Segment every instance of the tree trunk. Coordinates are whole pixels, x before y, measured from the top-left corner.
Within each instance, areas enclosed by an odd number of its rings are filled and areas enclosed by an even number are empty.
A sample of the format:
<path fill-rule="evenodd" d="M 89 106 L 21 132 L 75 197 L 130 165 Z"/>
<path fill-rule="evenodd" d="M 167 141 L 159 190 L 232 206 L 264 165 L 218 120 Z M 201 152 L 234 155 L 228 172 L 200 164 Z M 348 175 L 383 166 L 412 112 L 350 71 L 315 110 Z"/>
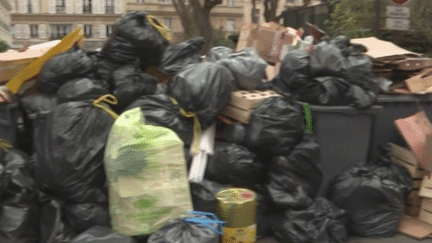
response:
<path fill-rule="evenodd" d="M 252 8 L 251 19 L 251 23 L 255 23 L 255 15 L 254 15 L 256 8 L 256 0 L 251 0 L 252 4 Z"/>
<path fill-rule="evenodd" d="M 188 6 L 184 3 L 184 0 L 173 0 L 173 4 L 179 17 L 184 30 L 185 36 L 186 38 L 190 38 L 196 35 L 197 33 L 197 27 L 194 22 L 192 18 L 192 7 Z"/>
<path fill-rule="evenodd" d="M 276 13 L 278 6 L 278 0 L 264 0 L 264 17 L 266 22 L 279 22 L 277 21 L 276 20 Z"/>
<path fill-rule="evenodd" d="M 197 23 L 198 30 L 201 36 L 205 38 L 206 42 L 201 50 L 200 54 L 205 54 L 209 51 L 213 44 L 213 29 L 210 18 L 210 13 L 211 9 L 217 5 L 222 3 L 222 0 L 204 0 L 204 4 L 202 5 L 199 0 L 190 0 L 193 8 L 193 14 L 196 25 Z"/>

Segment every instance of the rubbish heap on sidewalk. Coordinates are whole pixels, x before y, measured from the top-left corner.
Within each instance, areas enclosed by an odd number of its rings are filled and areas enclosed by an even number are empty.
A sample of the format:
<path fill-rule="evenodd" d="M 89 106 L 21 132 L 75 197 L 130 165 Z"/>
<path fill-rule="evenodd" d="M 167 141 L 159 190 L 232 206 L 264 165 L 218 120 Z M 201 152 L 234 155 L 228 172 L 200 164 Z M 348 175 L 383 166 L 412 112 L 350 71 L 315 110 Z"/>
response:
<path fill-rule="evenodd" d="M 407 169 L 395 159 L 397 147 L 384 151 L 378 160 L 359 164 L 333 178 L 326 198 L 318 194 L 326 178 L 321 159 L 321 147 L 312 128 L 312 117 L 309 105 L 344 106 L 366 111 L 373 106 L 386 81 L 376 76 L 364 46 L 352 43 L 344 35 L 331 40 L 320 37 L 302 39 L 298 31 L 272 23 L 244 27 L 236 51 L 225 47 L 214 47 L 204 59 L 198 54 L 206 40 L 199 37 L 174 45 L 169 44 L 170 37 L 166 28 L 144 12 L 131 12 L 117 21 L 112 35 L 100 52 L 90 52 L 81 48 L 83 32 L 79 28 L 59 42 L 47 44 L 37 56 L 28 50 L 22 65 L 1 78 L 10 81 L 0 88 L 0 242 L 52 243 L 97 241 L 104 242 L 197 242 L 255 242 L 257 238 L 273 236 L 282 243 L 345 242 L 350 235 L 370 237 L 390 237 L 397 233 L 413 178 L 420 179 L 418 164 Z M 428 210 L 432 194 L 420 191 L 422 199 L 420 218 L 430 218 Z M 0 56 L 0 65 L 8 67 L 17 57 L 10 58 L 11 52 Z M 408 201 L 410 207 L 419 207 L 419 202 Z M 424 178 L 423 186 L 429 182 Z"/>

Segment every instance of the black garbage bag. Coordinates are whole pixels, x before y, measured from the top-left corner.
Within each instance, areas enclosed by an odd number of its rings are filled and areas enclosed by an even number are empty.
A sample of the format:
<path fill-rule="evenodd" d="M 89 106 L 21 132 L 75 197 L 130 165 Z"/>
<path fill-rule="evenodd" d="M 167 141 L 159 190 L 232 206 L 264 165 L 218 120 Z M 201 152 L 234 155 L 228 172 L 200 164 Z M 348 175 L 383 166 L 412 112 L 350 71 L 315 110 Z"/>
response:
<path fill-rule="evenodd" d="M 252 151 L 262 154 L 267 154 L 271 157 L 278 155 L 285 155 L 290 153 L 292 148 L 301 141 L 303 135 L 304 127 L 302 113 L 302 107 L 293 101 L 288 97 L 273 97 L 266 100 L 262 103 L 252 112 L 250 120 L 250 129 L 247 141 L 248 147 L 252 148 Z"/>
<path fill-rule="evenodd" d="M 350 105 L 353 100 L 349 98 L 348 94 L 352 86 L 347 82 L 344 79 L 333 76 L 327 76 L 325 77 L 319 77 L 312 80 L 306 85 L 294 91 L 295 95 L 297 96 L 300 101 L 307 102 L 311 104 L 320 105 Z"/>
<path fill-rule="evenodd" d="M 114 60 L 125 62 L 134 62 L 137 57 L 141 59 L 146 66 L 159 66 L 161 60 L 164 52 L 168 45 L 168 42 L 149 21 L 148 15 L 142 11 L 140 12 L 132 12 L 125 15 L 117 21 L 114 27 L 114 32 L 111 38 L 107 42 L 101 53 L 105 53 Z M 154 20 L 155 24 L 160 26 L 161 25 Z"/>
<path fill-rule="evenodd" d="M 308 84 L 309 79 L 310 75 L 310 57 L 303 49 L 298 49 L 288 53 L 284 58 L 281 64 L 280 71 L 280 80 L 282 83 L 282 88 L 285 86 L 292 89 L 297 89 L 302 87 Z"/>
<path fill-rule="evenodd" d="M 106 54 L 100 54 L 98 55 L 97 56 L 98 60 L 97 69 L 96 73 L 98 77 L 99 78 L 107 82 L 110 86 L 110 91 L 114 90 L 115 87 L 112 75 L 114 71 L 122 67 L 127 64 L 133 63 L 134 62 L 127 63 L 121 62 L 117 60 L 109 58 Z M 134 60 L 135 62 L 136 60 L 136 56 Z"/>
<path fill-rule="evenodd" d="M 63 211 L 64 203 L 60 200 L 41 193 L 40 200 L 40 220 L 41 234 L 40 243 L 70 243 L 71 241 L 77 234 L 73 228 L 66 222 Z"/>
<path fill-rule="evenodd" d="M 232 187 L 231 185 L 223 185 L 216 182 L 204 179 L 200 182 L 190 182 L 190 189 L 191 191 L 194 210 L 212 213 L 216 213 L 217 202 L 216 195 L 218 192 L 224 189 L 228 189 Z"/>
<path fill-rule="evenodd" d="M 230 54 L 227 59 L 223 59 L 217 62 L 218 63 L 225 66 L 232 71 L 236 79 L 238 87 L 245 90 L 254 90 L 263 83 L 262 81 L 265 76 L 265 70 L 267 66 L 267 62 L 258 55 L 254 48 L 247 48 L 239 52 Z"/>
<path fill-rule="evenodd" d="M 43 118 L 39 119 L 35 128 L 35 150 L 37 157 L 37 164 L 35 174 L 35 178 L 40 188 L 45 192 L 71 203 L 89 203 L 106 202 L 106 195 L 100 190 L 105 182 L 105 176 L 103 164 L 104 150 L 110 129 L 114 120 L 107 112 L 93 105 L 91 101 L 82 101 L 78 102 L 70 102 L 59 105 L 50 113 Z M 102 102 L 101 106 L 106 106 Z"/>
<path fill-rule="evenodd" d="M 208 56 L 208 61 L 210 62 L 214 62 L 228 58 L 234 51 L 234 50 L 228 47 L 222 46 L 218 46 L 210 49 Z"/>
<path fill-rule="evenodd" d="M 350 39 L 346 36 L 341 35 L 336 37 L 330 41 L 330 44 L 332 44 L 339 48 L 342 52 L 345 57 L 348 57 L 351 52 L 350 48 L 349 48 L 351 45 Z"/>
<path fill-rule="evenodd" d="M 205 178 L 224 184 L 229 184 L 235 187 L 243 187 L 253 189 L 256 185 L 261 183 L 265 177 L 266 172 L 264 164 L 258 159 L 256 155 L 251 152 L 245 147 L 231 143 L 220 143 L 215 146 L 214 153 L 208 161 L 205 174 Z"/>
<path fill-rule="evenodd" d="M 110 227 L 110 218 L 108 210 L 108 204 L 89 204 L 83 203 L 81 204 L 66 204 L 65 209 L 65 218 L 69 225 L 73 227 L 77 232 L 82 232 L 94 226 L 105 226 Z"/>
<path fill-rule="evenodd" d="M 310 72 L 312 77 L 329 76 L 335 76 L 342 77 L 342 73 L 347 67 L 347 61 L 342 52 L 336 45 L 326 42 L 322 42 L 315 46 L 313 51 L 310 55 Z"/>
<path fill-rule="evenodd" d="M 235 78 L 229 69 L 219 64 L 207 62 L 203 62 L 192 66 L 173 77 L 168 86 L 167 93 L 178 101 L 179 105 L 188 112 L 196 112 L 203 129 L 205 129 L 211 125 L 219 112 L 229 104 L 231 94 L 235 86 Z"/>
<path fill-rule="evenodd" d="M 205 39 L 202 37 L 197 37 L 187 41 L 174 45 L 168 47 L 164 52 L 160 67 L 161 69 L 171 76 L 175 76 L 178 73 L 185 69 L 187 65 L 201 62 L 201 58 L 199 52 L 205 43 Z"/>
<path fill-rule="evenodd" d="M 61 53 L 47 61 L 43 66 L 39 78 L 39 85 L 38 89 L 42 92 L 48 94 L 53 94 L 65 83 L 73 79 L 86 77 L 86 75 L 96 72 L 97 66 L 97 57 L 88 55 L 84 50 L 73 48 L 67 52 Z"/>
<path fill-rule="evenodd" d="M 105 94 L 109 94 L 109 85 L 105 81 L 101 81 L 93 80 L 86 78 L 74 79 L 76 80 L 69 81 L 60 87 L 57 92 L 58 102 L 59 104 L 62 103 L 74 101 L 91 100 L 96 99 Z"/>
<path fill-rule="evenodd" d="M 267 236 L 271 235 L 272 231 L 271 226 L 271 214 L 272 214 L 274 210 L 273 211 L 274 206 L 271 200 L 270 196 L 267 191 L 259 189 L 256 193 L 257 195 L 257 206 L 256 210 L 257 228 L 257 238 L 263 238 Z"/>
<path fill-rule="evenodd" d="M 10 242 L 37 243 L 40 237 L 39 230 L 38 197 L 36 184 L 34 180 L 31 176 L 31 172 L 29 166 L 29 157 L 21 151 L 14 149 L 4 153 L 0 145 L 0 234 Z"/>
<path fill-rule="evenodd" d="M 174 219 L 169 222 L 156 232 L 151 235 L 148 239 L 147 243 L 175 243 L 179 242 L 198 243 L 219 243 L 220 236 L 216 233 L 210 229 L 200 225 L 187 223 L 182 219 Z"/>
<path fill-rule="evenodd" d="M 390 161 L 389 156 L 383 152 L 381 157 L 372 163 L 364 163 L 356 166 L 344 173 L 332 179 L 330 183 L 329 198 L 339 207 L 346 210 L 349 220 L 348 224 L 350 232 L 360 236 L 369 237 L 390 237 L 395 235 L 398 231 L 399 223 L 404 211 L 406 197 L 412 186 L 412 181 L 408 171 L 404 167 Z"/>
<path fill-rule="evenodd" d="M 247 128 L 245 125 L 238 123 L 234 123 L 227 125 L 223 131 L 223 139 L 225 142 L 234 143 L 240 145 L 245 145 L 246 142 Z"/>
<path fill-rule="evenodd" d="M 342 71 L 343 76 L 350 84 L 358 86 L 367 91 L 373 91 L 376 95 L 379 91 L 379 87 L 374 81 L 375 76 L 373 72 L 373 65 L 370 59 L 366 56 L 360 53 L 353 52 L 347 57 L 347 62 L 346 69 Z"/>
<path fill-rule="evenodd" d="M 57 96 L 53 95 L 48 95 L 41 93 L 35 93 L 37 94 L 28 95 L 21 98 L 20 99 L 21 105 L 26 114 L 29 115 L 46 112 L 50 112 L 51 111 L 56 107 L 58 102 L 57 100 Z"/>
<path fill-rule="evenodd" d="M 281 214 L 272 215 L 271 223 L 275 238 L 281 243 L 290 243 L 294 242 L 299 243 L 343 243 L 348 241 L 348 232 L 346 228 L 346 215 L 344 210 L 338 208 L 331 202 L 324 198 L 317 198 L 311 206 L 304 210 L 298 211 L 288 210 Z"/>
<path fill-rule="evenodd" d="M 105 243 L 135 243 L 135 241 L 130 237 L 119 234 L 110 229 L 111 228 L 100 226 L 97 226 L 90 228 L 84 232 L 74 238 L 71 242 L 72 243 L 86 243 L 90 242 Z"/>
<path fill-rule="evenodd" d="M 126 64 L 134 63 L 138 59 L 140 58 L 140 54 L 138 49 L 133 43 L 129 41 L 125 38 L 121 36 L 116 35 L 109 38 L 102 50 L 101 53 L 107 57 L 111 60 L 115 60 L 115 62 Z"/>
<path fill-rule="evenodd" d="M 315 196 L 319 190 L 323 179 L 323 175 L 319 163 L 319 155 L 320 149 L 313 135 L 305 130 L 302 142 L 294 147 L 292 151 L 289 155 L 276 157 L 272 160 L 269 173 L 269 182 L 267 186 L 268 190 L 273 201 L 278 207 L 285 209 L 295 208 L 296 209 L 303 209 L 311 205 Z"/>
<path fill-rule="evenodd" d="M 113 72 L 113 79 L 115 86 L 113 94 L 117 97 L 119 109 L 122 110 L 140 97 L 144 95 L 150 95 L 155 93 L 157 89 L 157 79 L 154 77 L 144 73 L 139 67 L 139 62 L 134 65 L 127 65 Z"/>
<path fill-rule="evenodd" d="M 158 83 L 157 86 L 157 88 L 155 94 L 166 94 L 167 90 L 167 86 L 166 84 L 162 84 Z"/>
<path fill-rule="evenodd" d="M 158 95 L 153 95 L 143 96 L 134 102 L 125 109 L 128 110 L 133 108 L 140 107 L 145 117 L 146 124 L 152 125 L 156 125 L 161 126 L 172 129 L 183 141 L 187 145 L 191 145 L 193 137 L 193 120 L 189 118 L 185 118 L 180 114 L 178 105 L 174 105 L 170 99 L 170 97 L 164 94 L 160 94 Z"/>

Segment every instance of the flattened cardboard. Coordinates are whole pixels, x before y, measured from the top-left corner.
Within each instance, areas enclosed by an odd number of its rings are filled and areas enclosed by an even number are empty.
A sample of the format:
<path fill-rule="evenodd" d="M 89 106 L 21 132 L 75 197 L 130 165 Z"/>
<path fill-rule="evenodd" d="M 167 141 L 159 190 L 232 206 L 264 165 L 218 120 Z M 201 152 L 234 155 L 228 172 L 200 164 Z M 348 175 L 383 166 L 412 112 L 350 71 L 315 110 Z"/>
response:
<path fill-rule="evenodd" d="M 407 216 L 403 216 L 400 222 L 399 228 L 399 232 L 404 235 L 417 239 L 417 240 L 421 240 L 428 237 L 428 236 L 432 234 L 432 225 L 423 222 L 417 218 Z"/>
<path fill-rule="evenodd" d="M 398 46 L 391 42 L 381 40 L 375 37 L 367 37 L 369 38 L 364 38 L 350 39 L 351 43 L 360 44 L 366 46 L 368 50 L 365 54 L 375 59 L 392 58 L 404 56 L 403 57 L 407 56 L 420 57 L 424 55 L 406 50 Z"/>
<path fill-rule="evenodd" d="M 427 148 L 432 146 L 432 125 L 427 117 L 426 113 L 423 110 L 409 117 L 396 120 L 395 122 L 396 126 L 403 137 L 414 153 L 421 167 L 429 171 L 432 171 L 431 153 Z"/>
<path fill-rule="evenodd" d="M 430 69 L 426 71 L 428 72 L 424 72 L 420 74 L 405 80 L 405 82 L 410 92 L 415 93 L 423 92 L 424 93 L 430 93 L 431 91 L 432 90 L 427 90 L 432 87 L 432 79 L 431 70 Z"/>

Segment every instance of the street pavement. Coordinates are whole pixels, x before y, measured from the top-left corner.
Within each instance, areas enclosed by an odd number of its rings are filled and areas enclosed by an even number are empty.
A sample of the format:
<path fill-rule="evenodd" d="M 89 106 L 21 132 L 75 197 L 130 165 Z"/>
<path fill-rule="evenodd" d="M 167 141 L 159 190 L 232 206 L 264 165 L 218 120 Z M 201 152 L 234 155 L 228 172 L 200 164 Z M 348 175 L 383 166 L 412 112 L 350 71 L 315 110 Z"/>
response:
<path fill-rule="evenodd" d="M 400 235 L 399 234 L 394 237 L 390 238 L 352 238 L 346 243 L 420 243 L 432 243 L 432 238 L 429 238 L 419 241 L 415 239 Z M 280 243 L 272 237 L 269 237 L 258 240 L 257 243 Z"/>

